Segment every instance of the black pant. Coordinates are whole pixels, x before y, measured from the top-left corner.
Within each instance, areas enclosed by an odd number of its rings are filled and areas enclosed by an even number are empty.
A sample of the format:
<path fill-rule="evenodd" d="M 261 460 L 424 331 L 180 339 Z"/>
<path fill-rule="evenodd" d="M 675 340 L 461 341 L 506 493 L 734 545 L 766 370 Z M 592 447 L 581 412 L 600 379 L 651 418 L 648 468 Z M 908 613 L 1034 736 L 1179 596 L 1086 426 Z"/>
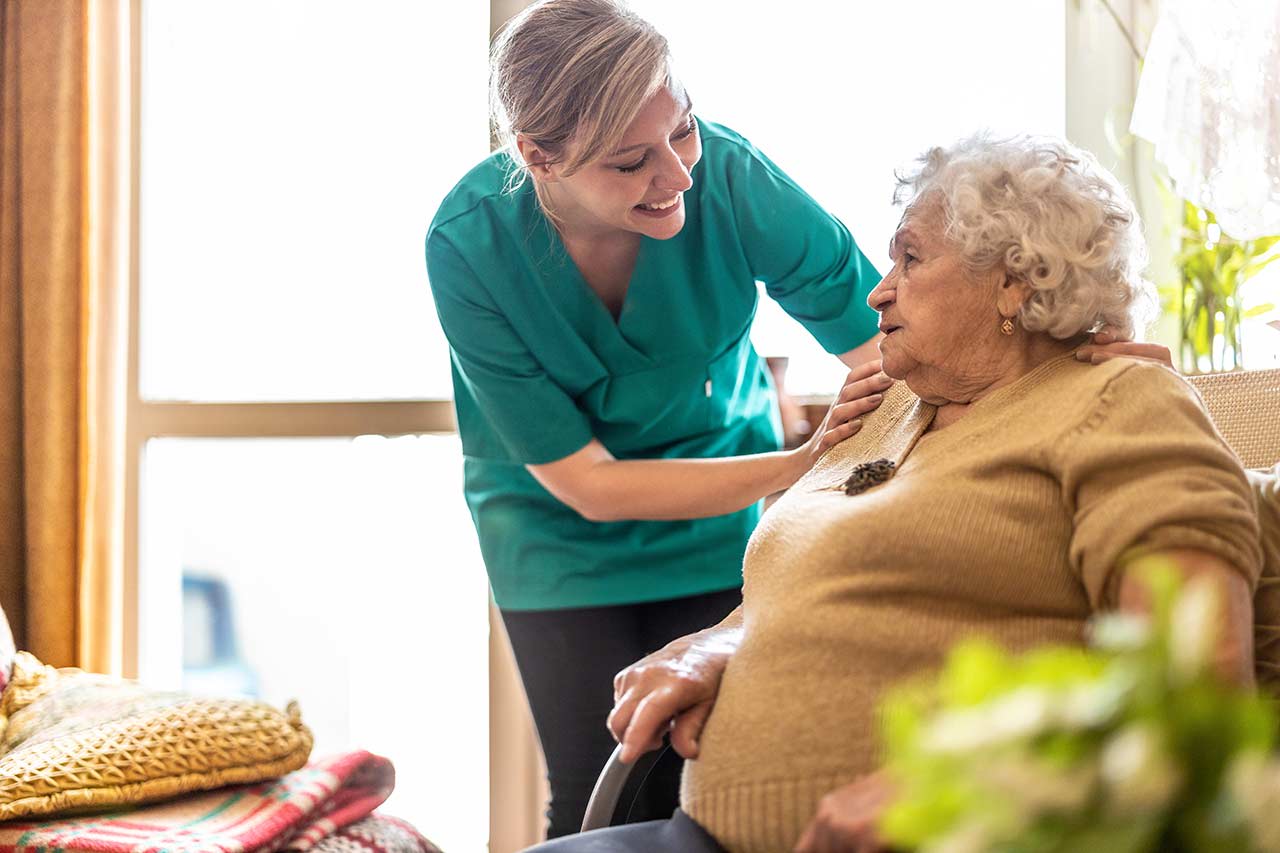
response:
<path fill-rule="evenodd" d="M 590 793 L 615 744 L 605 724 L 613 703 L 613 678 L 618 671 L 676 638 L 716 624 L 741 603 L 740 590 L 735 589 L 685 598 L 629 605 L 547 611 L 502 611 L 547 764 L 550 791 L 548 839 L 579 832 Z M 679 780 L 683 762 L 671 749 L 664 753 L 652 753 L 631 777 L 614 822 L 645 821 L 670 818 L 678 803 Z"/>
<path fill-rule="evenodd" d="M 671 851 L 675 853 L 724 853 L 722 849 L 711 835 L 682 811 L 677 810 L 670 819 L 598 830 L 554 841 L 529 849 L 524 853 L 654 853 L 658 851 Z"/>

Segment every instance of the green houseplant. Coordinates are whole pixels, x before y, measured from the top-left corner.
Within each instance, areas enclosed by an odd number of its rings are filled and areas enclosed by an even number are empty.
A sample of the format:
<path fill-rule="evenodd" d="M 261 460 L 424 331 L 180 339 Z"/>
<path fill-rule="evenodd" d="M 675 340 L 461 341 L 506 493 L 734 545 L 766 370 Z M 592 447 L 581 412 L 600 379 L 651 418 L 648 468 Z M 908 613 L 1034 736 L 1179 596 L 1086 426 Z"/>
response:
<path fill-rule="evenodd" d="M 1182 214 L 1179 248 L 1175 257 L 1179 278 L 1174 286 L 1162 288 L 1162 295 L 1167 311 L 1176 306 L 1178 314 L 1178 348 L 1183 373 L 1218 372 L 1243 367 L 1242 321 L 1271 312 L 1276 306 L 1270 302 L 1246 308 L 1245 295 L 1247 282 L 1280 256 L 1280 236 L 1269 236 L 1251 240 L 1236 240 L 1222 231 L 1212 213 L 1184 199 L 1177 199 Z"/>

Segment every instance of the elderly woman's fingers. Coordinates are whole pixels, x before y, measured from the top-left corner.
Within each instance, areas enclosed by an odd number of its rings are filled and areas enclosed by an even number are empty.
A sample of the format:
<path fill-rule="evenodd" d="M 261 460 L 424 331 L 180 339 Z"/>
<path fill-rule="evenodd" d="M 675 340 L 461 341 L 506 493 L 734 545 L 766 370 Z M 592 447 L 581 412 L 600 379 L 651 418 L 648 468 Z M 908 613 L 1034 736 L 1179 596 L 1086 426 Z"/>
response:
<path fill-rule="evenodd" d="M 873 846 L 866 846 L 860 839 L 850 839 L 840 836 L 833 827 L 815 820 L 809 825 L 794 849 L 796 853 L 858 853 L 875 850 Z"/>
<path fill-rule="evenodd" d="M 710 700 L 699 704 L 677 716 L 671 730 L 671 743 L 676 752 L 686 759 L 696 759 L 699 752 L 698 742 L 702 731 L 714 705 Z"/>
<path fill-rule="evenodd" d="M 629 668 L 617 673 L 614 677 L 613 681 L 614 701 L 617 702 L 621 695 L 624 689 L 627 676 L 629 672 Z"/>
<path fill-rule="evenodd" d="M 794 853 L 826 853 L 834 849 L 830 835 L 826 827 L 816 822 L 811 822 L 804 832 L 794 848 Z"/>
<path fill-rule="evenodd" d="M 617 742 L 621 742 L 631 721 L 636 707 L 640 699 L 639 691 L 631 687 L 615 700 L 615 704 L 606 721 L 607 726 Z"/>
<path fill-rule="evenodd" d="M 635 709 L 620 742 L 623 747 L 621 759 L 624 763 L 630 763 L 644 753 L 662 746 L 662 736 L 670 726 L 673 718 L 679 709 L 669 688 L 660 688 L 644 697 Z"/>
<path fill-rule="evenodd" d="M 818 853 L 822 851 L 877 851 L 885 849 L 877 830 L 878 819 L 893 796 L 893 789 L 883 772 L 877 772 L 830 792 L 820 800 L 814 815 L 795 849 L 799 853 Z"/>
<path fill-rule="evenodd" d="M 636 682 L 639 677 L 639 672 L 650 659 L 646 657 L 630 665 L 617 673 L 613 679 L 614 699 L 616 704 L 626 690 Z"/>
<path fill-rule="evenodd" d="M 818 850 L 817 846 L 817 834 L 818 830 L 815 824 L 810 823 L 800 837 L 793 849 L 793 853 L 814 853 Z"/>

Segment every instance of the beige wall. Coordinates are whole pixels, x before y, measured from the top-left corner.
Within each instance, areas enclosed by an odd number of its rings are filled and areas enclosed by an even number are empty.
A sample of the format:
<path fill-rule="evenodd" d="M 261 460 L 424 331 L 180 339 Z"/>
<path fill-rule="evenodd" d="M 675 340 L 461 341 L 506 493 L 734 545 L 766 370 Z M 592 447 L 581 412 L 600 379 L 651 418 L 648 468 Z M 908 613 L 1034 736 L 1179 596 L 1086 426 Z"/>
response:
<path fill-rule="evenodd" d="M 489 853 L 513 853 L 542 840 L 545 829 L 544 807 L 549 794 L 545 777 L 545 770 L 530 714 L 500 615 L 495 607 L 490 608 L 490 838 Z"/>

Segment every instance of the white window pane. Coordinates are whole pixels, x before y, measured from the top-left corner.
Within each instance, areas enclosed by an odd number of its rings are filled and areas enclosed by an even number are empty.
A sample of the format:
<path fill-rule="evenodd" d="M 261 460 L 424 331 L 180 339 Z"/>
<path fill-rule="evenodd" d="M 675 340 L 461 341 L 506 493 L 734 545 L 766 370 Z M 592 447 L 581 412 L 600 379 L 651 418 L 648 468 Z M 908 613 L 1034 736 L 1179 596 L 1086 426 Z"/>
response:
<path fill-rule="evenodd" d="M 422 245 L 430 218 L 449 187 L 488 152 L 486 109 L 488 4 L 391 0 L 354 4 L 346 0 L 185 0 L 143 3 L 140 246 L 142 393 L 147 399 L 282 400 L 445 398 L 451 396 L 447 350 L 432 307 Z"/>
<path fill-rule="evenodd" d="M 461 453 L 457 437 L 421 436 L 390 439 L 155 439 L 148 443 L 144 463 L 140 584 L 140 677 L 149 684 L 218 694 L 249 693 L 279 707 L 295 698 L 316 737 L 315 756 L 358 747 L 389 757 L 397 767 L 397 790 L 384 809 L 411 821 L 445 850 L 483 850 L 488 834 L 488 584 L 461 491 Z M 232 643 L 220 644 L 219 623 L 230 623 Z M 219 607 L 207 586 L 225 591 L 228 607 Z"/>
<path fill-rule="evenodd" d="M 1244 368 L 1252 370 L 1280 368 L 1280 308 L 1274 308 L 1262 315 L 1244 320 L 1241 329 Z M 1280 306 L 1280 263 L 1274 263 L 1243 285 L 1245 310 L 1266 305 Z"/>
<path fill-rule="evenodd" d="M 679 73 L 701 115 L 743 133 L 822 204 L 846 223 L 866 254 L 882 272 L 887 268 L 887 246 L 900 214 L 892 205 L 893 171 L 927 148 L 985 128 L 998 132 L 1065 133 L 1065 16 L 1062 3 L 1003 0 L 957 3 L 946 0 L 897 0 L 891 3 L 803 0 L 786 4 L 717 0 L 697 3 L 695 14 L 683 0 L 635 0 L 630 4 L 670 38 Z M 763 355 L 789 355 L 788 386 L 793 393 L 832 392 L 846 371 L 771 301 L 763 300 L 752 336 Z"/>

